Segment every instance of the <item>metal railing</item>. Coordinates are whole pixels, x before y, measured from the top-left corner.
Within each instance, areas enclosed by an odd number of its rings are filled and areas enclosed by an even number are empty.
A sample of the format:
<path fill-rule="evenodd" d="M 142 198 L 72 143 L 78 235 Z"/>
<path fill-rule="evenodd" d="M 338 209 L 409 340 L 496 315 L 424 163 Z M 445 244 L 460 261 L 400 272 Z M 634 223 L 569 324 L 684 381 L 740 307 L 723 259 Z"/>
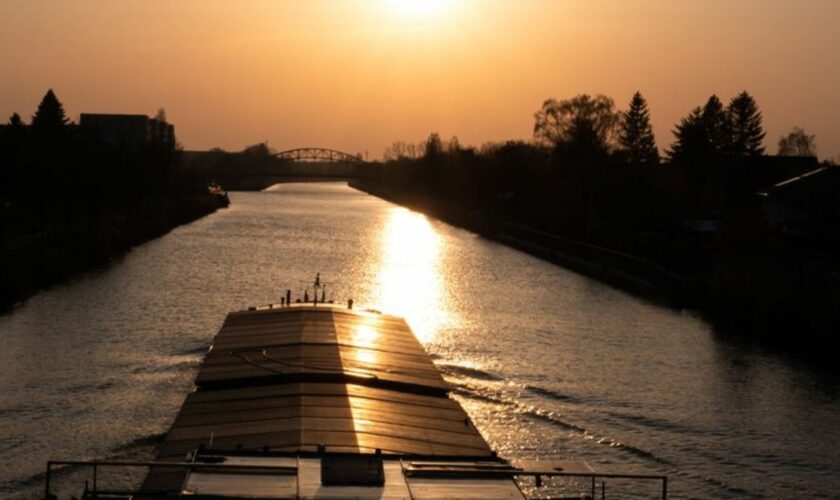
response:
<path fill-rule="evenodd" d="M 488 468 L 464 466 L 460 464 L 442 467 L 412 468 L 410 462 L 402 464 L 405 477 L 444 478 L 453 478 L 492 479 L 533 477 L 537 488 L 543 487 L 543 478 L 571 478 L 590 479 L 590 498 L 596 499 L 598 480 L 626 480 L 659 481 L 661 485 L 661 499 L 666 500 L 668 491 L 668 476 L 658 475 L 582 472 L 577 472 L 547 469 L 531 470 L 519 468 L 501 463 L 497 466 Z M 281 466 L 192 462 L 98 461 L 47 461 L 44 500 L 54 500 L 58 498 L 51 493 L 51 481 L 53 468 L 59 466 L 83 466 L 92 467 L 93 473 L 91 490 L 86 490 L 88 497 L 96 498 L 101 495 L 121 496 L 143 495 L 136 491 L 98 490 L 98 473 L 100 468 L 107 467 L 150 468 L 169 468 L 210 472 L 236 472 L 260 474 L 297 475 L 298 470 L 297 466 Z M 606 481 L 601 481 L 601 499 L 606 497 Z"/>
<path fill-rule="evenodd" d="M 579 473 L 573 472 L 559 472 L 553 473 L 525 471 L 514 475 L 517 477 L 534 477 L 537 487 L 541 487 L 542 477 L 590 478 L 591 482 L 590 498 L 596 498 L 596 481 L 600 479 L 621 479 L 650 481 L 655 480 L 661 482 L 661 499 L 666 500 L 668 488 L 668 477 L 663 475 L 613 474 L 615 473 L 599 473 L 593 472 L 589 473 L 583 472 Z M 601 496 L 602 500 L 606 498 L 606 483 L 601 480 Z"/>
<path fill-rule="evenodd" d="M 406 477 L 442 478 L 466 477 L 479 479 L 502 478 L 517 478 L 530 477 L 534 478 L 537 489 L 543 486 L 542 478 L 578 478 L 591 480 L 590 498 L 596 498 L 596 481 L 610 479 L 619 480 L 659 481 L 661 485 L 660 493 L 662 500 L 666 500 L 668 492 L 668 476 L 662 475 L 603 473 L 592 471 L 567 471 L 548 468 L 533 470 L 504 465 L 485 467 L 459 466 L 459 464 L 446 465 L 441 463 L 441 467 L 430 466 L 432 467 L 413 468 L 411 463 L 403 465 L 403 470 Z M 601 481 L 601 498 L 606 498 L 606 483 Z"/>
<path fill-rule="evenodd" d="M 93 472 L 92 487 L 89 493 L 95 497 L 99 494 L 118 495 L 137 495 L 136 491 L 104 491 L 98 489 L 98 473 L 100 468 L 107 467 L 146 468 L 168 468 L 200 471 L 205 472 L 232 472 L 237 471 L 241 472 L 286 475 L 297 475 L 297 467 L 287 466 L 254 465 L 242 464 L 229 464 L 198 462 L 154 462 L 132 461 L 48 461 L 45 479 L 45 487 L 44 500 L 50 500 L 58 498 L 51 491 L 51 483 L 53 468 L 59 466 L 82 466 L 91 467 Z"/>

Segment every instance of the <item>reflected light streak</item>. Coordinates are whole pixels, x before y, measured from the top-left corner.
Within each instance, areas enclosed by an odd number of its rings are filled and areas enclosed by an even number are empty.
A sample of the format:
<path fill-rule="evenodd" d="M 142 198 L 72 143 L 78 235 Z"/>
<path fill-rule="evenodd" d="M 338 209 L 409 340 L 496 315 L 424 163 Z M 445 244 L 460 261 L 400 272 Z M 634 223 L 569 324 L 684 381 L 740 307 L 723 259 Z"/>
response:
<path fill-rule="evenodd" d="M 355 351 L 357 355 L 357 362 L 363 364 L 374 364 L 378 363 L 379 359 L 378 351 L 365 349 L 366 348 L 374 349 L 378 347 L 378 340 L 380 336 L 379 332 L 376 328 L 366 324 L 359 324 L 353 328 L 352 332 L 351 341 L 353 345 L 359 348 Z"/>
<path fill-rule="evenodd" d="M 379 363 L 379 355 L 378 351 L 365 349 L 361 349 L 356 351 L 357 356 L 354 364 L 358 365 L 363 366 L 375 365 Z"/>
<path fill-rule="evenodd" d="M 425 344 L 433 341 L 440 326 L 445 322 L 447 314 L 442 302 L 444 278 L 442 274 L 440 262 L 442 242 L 440 237 L 424 215 L 396 206 L 391 212 L 382 234 L 382 257 L 376 270 L 379 285 L 378 302 L 385 312 L 404 317 L 409 323 L 420 341 Z"/>
<path fill-rule="evenodd" d="M 364 324 L 360 324 L 353 329 L 352 340 L 355 345 L 366 346 L 374 346 L 379 336 L 379 331 L 369 325 Z"/>
<path fill-rule="evenodd" d="M 368 323 L 357 323 L 350 331 L 350 343 L 359 348 L 353 350 L 355 356 L 348 359 L 342 354 L 342 363 L 359 368 L 368 376 L 375 376 L 375 372 L 369 372 L 370 367 L 379 363 L 379 351 L 364 348 L 366 347 L 375 348 L 381 335 L 376 326 L 378 320 L 368 319 Z M 357 443 L 359 452 L 371 452 L 376 446 L 370 447 L 365 441 L 365 426 L 357 423 L 368 418 L 366 414 L 358 411 L 352 400 L 348 397 L 349 408 L 356 434 L 359 439 Z"/>

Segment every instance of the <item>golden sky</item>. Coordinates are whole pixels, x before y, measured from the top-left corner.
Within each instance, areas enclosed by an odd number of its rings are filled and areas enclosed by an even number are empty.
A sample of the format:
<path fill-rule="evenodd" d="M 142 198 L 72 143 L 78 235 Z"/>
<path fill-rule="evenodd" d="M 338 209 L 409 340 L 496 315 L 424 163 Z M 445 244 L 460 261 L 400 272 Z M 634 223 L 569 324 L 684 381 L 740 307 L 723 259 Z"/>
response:
<path fill-rule="evenodd" d="M 17 111 L 28 121 L 46 89 L 53 87 L 73 120 L 82 112 L 153 114 L 164 106 L 185 149 L 223 148 L 233 150 L 264 140 L 278 150 L 307 146 L 328 147 L 378 157 L 394 139 L 418 141 L 435 130 L 445 137 L 457 135 L 463 144 L 531 137 L 534 113 L 547 97 L 565 98 L 581 93 L 610 95 L 623 109 L 637 88 L 648 98 L 660 149 L 671 144 L 673 124 L 715 92 L 725 102 L 745 88 L 755 96 L 764 114 L 769 151 L 775 152 L 778 137 L 796 124 L 817 136 L 819 156 L 840 158 L 840 54 L 840 0 L 304 0 L 0 0 L 0 120 Z"/>

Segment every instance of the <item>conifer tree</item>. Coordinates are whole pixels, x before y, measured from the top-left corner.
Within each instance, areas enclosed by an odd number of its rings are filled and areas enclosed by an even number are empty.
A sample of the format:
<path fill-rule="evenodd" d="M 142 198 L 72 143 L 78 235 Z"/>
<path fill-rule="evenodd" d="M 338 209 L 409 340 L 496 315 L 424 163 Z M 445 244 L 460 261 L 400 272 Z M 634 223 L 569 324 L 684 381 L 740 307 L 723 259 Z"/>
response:
<path fill-rule="evenodd" d="M 19 114 L 15 112 L 10 117 L 8 123 L 8 130 L 5 138 L 7 143 L 20 145 L 20 143 L 26 133 L 26 128 Z"/>
<path fill-rule="evenodd" d="M 632 98 L 628 112 L 622 114 L 618 141 L 622 151 L 631 164 L 658 164 L 660 159 L 650 121 L 650 115 L 646 101 L 638 90 Z"/>
<path fill-rule="evenodd" d="M 19 114 L 15 112 L 10 116 L 8 124 L 11 127 L 15 128 L 19 128 L 23 126 L 23 123 L 21 118 Z"/>
<path fill-rule="evenodd" d="M 702 113 L 702 120 L 708 141 L 709 153 L 716 154 L 726 153 L 730 150 L 731 144 L 731 133 L 729 125 L 729 118 L 720 100 L 716 95 L 712 95 L 704 106 Z"/>
<path fill-rule="evenodd" d="M 719 155 L 728 154 L 732 151 L 732 131 L 729 115 L 716 95 L 712 95 L 702 108 L 697 107 L 686 117 L 681 120 L 674 132 L 676 140 L 668 154 L 671 160 L 686 161 L 707 160 Z"/>
<path fill-rule="evenodd" d="M 682 118 L 674 131 L 675 141 L 672 145 L 668 153 L 670 160 L 679 162 L 708 156 L 710 149 L 709 140 L 703 118 L 703 109 L 696 107 L 686 117 Z"/>
<path fill-rule="evenodd" d="M 763 141 L 765 136 L 762 125 L 762 115 L 753 97 L 748 92 L 744 91 L 731 100 L 727 110 L 731 131 L 731 153 L 737 155 L 760 155 L 764 153 Z"/>
<path fill-rule="evenodd" d="M 52 89 L 49 89 L 41 101 L 35 114 L 32 119 L 32 127 L 36 134 L 43 136 L 55 136 L 61 133 L 65 128 L 68 122 L 62 105 L 55 95 Z"/>

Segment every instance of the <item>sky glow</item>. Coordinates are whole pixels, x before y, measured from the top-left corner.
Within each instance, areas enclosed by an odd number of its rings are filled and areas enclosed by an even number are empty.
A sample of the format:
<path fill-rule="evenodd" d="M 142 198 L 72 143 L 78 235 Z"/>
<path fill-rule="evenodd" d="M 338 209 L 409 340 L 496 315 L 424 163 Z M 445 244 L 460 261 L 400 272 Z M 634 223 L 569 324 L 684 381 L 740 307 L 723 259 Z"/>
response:
<path fill-rule="evenodd" d="M 453 0 L 381 0 L 385 7 L 391 11 L 396 17 L 415 21 L 432 19 L 446 14 L 448 9 L 452 7 Z"/>
<path fill-rule="evenodd" d="M 468 145 L 531 137 L 534 114 L 546 98 L 568 98 L 581 93 L 606 94 L 623 110 L 637 89 L 649 100 L 658 146 L 665 150 L 673 140 L 671 132 L 678 120 L 715 93 L 725 102 L 746 88 L 756 99 L 764 115 L 768 150 L 775 151 L 779 136 L 797 125 L 816 135 L 819 156 L 840 158 L 840 73 L 835 52 L 840 45 L 840 2 L 833 0 L 709 0 L 702 2 L 663 0 L 308 0 L 243 0 L 235 2 L 208 2 L 201 0 L 0 0 L 0 75 L 0 121 L 17 111 L 28 121 L 46 90 L 53 87 L 73 120 L 82 112 L 153 113 L 162 106 L 176 126 L 179 139 L 190 150 L 219 146 L 233 151 L 266 139 L 277 150 L 316 145 L 377 157 L 395 140 L 418 141 L 434 131 Z"/>

